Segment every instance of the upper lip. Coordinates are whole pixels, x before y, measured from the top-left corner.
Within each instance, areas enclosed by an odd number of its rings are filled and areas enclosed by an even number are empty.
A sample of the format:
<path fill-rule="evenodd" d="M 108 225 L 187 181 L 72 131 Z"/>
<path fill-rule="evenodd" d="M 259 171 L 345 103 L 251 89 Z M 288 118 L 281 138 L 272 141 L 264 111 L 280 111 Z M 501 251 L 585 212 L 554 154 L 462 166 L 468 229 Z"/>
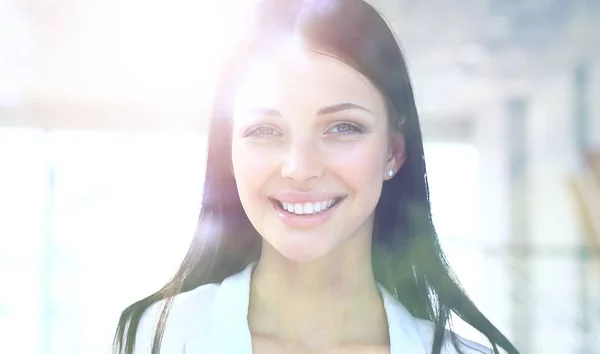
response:
<path fill-rule="evenodd" d="M 345 195 L 340 193 L 320 192 L 307 192 L 287 191 L 271 195 L 271 198 L 281 202 L 294 203 L 312 203 L 326 201 L 333 199 L 344 197 Z"/>

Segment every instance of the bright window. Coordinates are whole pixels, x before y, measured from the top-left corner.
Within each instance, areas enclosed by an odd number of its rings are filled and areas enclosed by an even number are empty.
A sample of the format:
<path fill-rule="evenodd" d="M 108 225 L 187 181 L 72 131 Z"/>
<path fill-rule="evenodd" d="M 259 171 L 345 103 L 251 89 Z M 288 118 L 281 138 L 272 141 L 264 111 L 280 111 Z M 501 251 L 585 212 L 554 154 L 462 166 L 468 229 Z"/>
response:
<path fill-rule="evenodd" d="M 1 128 L 0 133 L 0 281 L 14 291 L 0 291 L 0 333 L 4 333 L 0 346 L 1 353 L 44 353 L 55 354 L 109 353 L 117 318 L 121 309 L 158 288 L 172 275 L 186 251 L 194 230 L 200 205 L 205 159 L 205 137 L 191 134 L 94 131 L 45 131 L 30 129 Z M 441 241 L 454 267 L 467 289 L 476 291 L 479 274 L 473 264 L 482 260 L 474 241 L 479 236 L 477 209 L 477 153 L 471 146 L 429 144 L 426 149 L 434 215 Z"/>

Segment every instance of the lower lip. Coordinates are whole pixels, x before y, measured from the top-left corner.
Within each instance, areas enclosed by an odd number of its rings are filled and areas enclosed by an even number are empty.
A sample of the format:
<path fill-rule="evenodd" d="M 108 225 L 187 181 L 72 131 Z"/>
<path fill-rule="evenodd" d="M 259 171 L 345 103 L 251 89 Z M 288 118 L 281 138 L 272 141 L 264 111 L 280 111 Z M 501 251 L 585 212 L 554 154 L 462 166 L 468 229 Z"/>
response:
<path fill-rule="evenodd" d="M 271 201 L 276 213 L 283 222 L 287 225 L 293 227 L 309 228 L 318 226 L 326 222 L 332 216 L 335 211 L 344 200 L 343 198 L 335 205 L 324 212 L 316 214 L 310 214 L 298 215 L 285 211 L 280 207 L 276 201 Z"/>

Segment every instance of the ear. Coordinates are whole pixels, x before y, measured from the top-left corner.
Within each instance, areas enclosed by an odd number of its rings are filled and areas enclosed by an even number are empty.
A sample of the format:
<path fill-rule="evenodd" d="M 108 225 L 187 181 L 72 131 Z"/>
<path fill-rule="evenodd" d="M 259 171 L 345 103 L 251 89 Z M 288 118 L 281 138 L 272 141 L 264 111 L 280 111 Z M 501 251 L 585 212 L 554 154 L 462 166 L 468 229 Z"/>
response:
<path fill-rule="evenodd" d="M 404 135 L 400 132 L 394 132 L 390 138 L 390 142 L 389 155 L 386 165 L 385 174 L 385 180 L 389 180 L 395 176 L 397 172 L 401 169 L 404 164 L 406 160 L 406 151 Z M 394 173 L 390 177 L 386 172 L 390 170 Z"/>

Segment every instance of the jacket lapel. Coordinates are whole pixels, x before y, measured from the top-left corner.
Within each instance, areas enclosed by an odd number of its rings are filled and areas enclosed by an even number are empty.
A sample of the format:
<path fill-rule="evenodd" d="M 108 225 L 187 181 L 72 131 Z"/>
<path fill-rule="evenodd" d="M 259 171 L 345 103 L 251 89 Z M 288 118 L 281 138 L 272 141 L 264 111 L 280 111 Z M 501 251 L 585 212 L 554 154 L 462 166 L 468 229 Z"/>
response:
<path fill-rule="evenodd" d="M 186 342 L 185 351 L 186 354 L 205 354 L 209 353 L 230 354 L 252 354 L 252 343 L 247 318 L 249 299 L 251 273 L 253 268 L 253 263 L 242 271 L 227 278 L 222 282 L 216 293 L 213 317 L 210 319 L 214 324 L 209 334 Z"/>
<path fill-rule="evenodd" d="M 204 354 L 208 353 L 231 354 L 252 354 L 252 342 L 247 320 L 250 288 L 250 280 L 254 262 L 240 272 L 229 277 L 224 280 L 216 293 L 214 317 L 210 319 L 214 324 L 211 331 L 202 336 L 186 342 L 185 349 L 185 354 Z M 406 308 L 395 299 L 383 286 L 379 285 L 379 290 L 382 297 L 388 322 L 390 341 L 390 354 L 427 354 L 426 341 L 421 338 L 416 321 Z"/>
<path fill-rule="evenodd" d="M 379 285 L 379 290 L 381 294 L 383 301 L 388 322 L 390 341 L 390 350 L 391 354 L 427 354 L 429 353 L 424 340 L 419 333 L 418 326 L 415 319 L 402 304 L 389 293 L 383 286 Z"/>

